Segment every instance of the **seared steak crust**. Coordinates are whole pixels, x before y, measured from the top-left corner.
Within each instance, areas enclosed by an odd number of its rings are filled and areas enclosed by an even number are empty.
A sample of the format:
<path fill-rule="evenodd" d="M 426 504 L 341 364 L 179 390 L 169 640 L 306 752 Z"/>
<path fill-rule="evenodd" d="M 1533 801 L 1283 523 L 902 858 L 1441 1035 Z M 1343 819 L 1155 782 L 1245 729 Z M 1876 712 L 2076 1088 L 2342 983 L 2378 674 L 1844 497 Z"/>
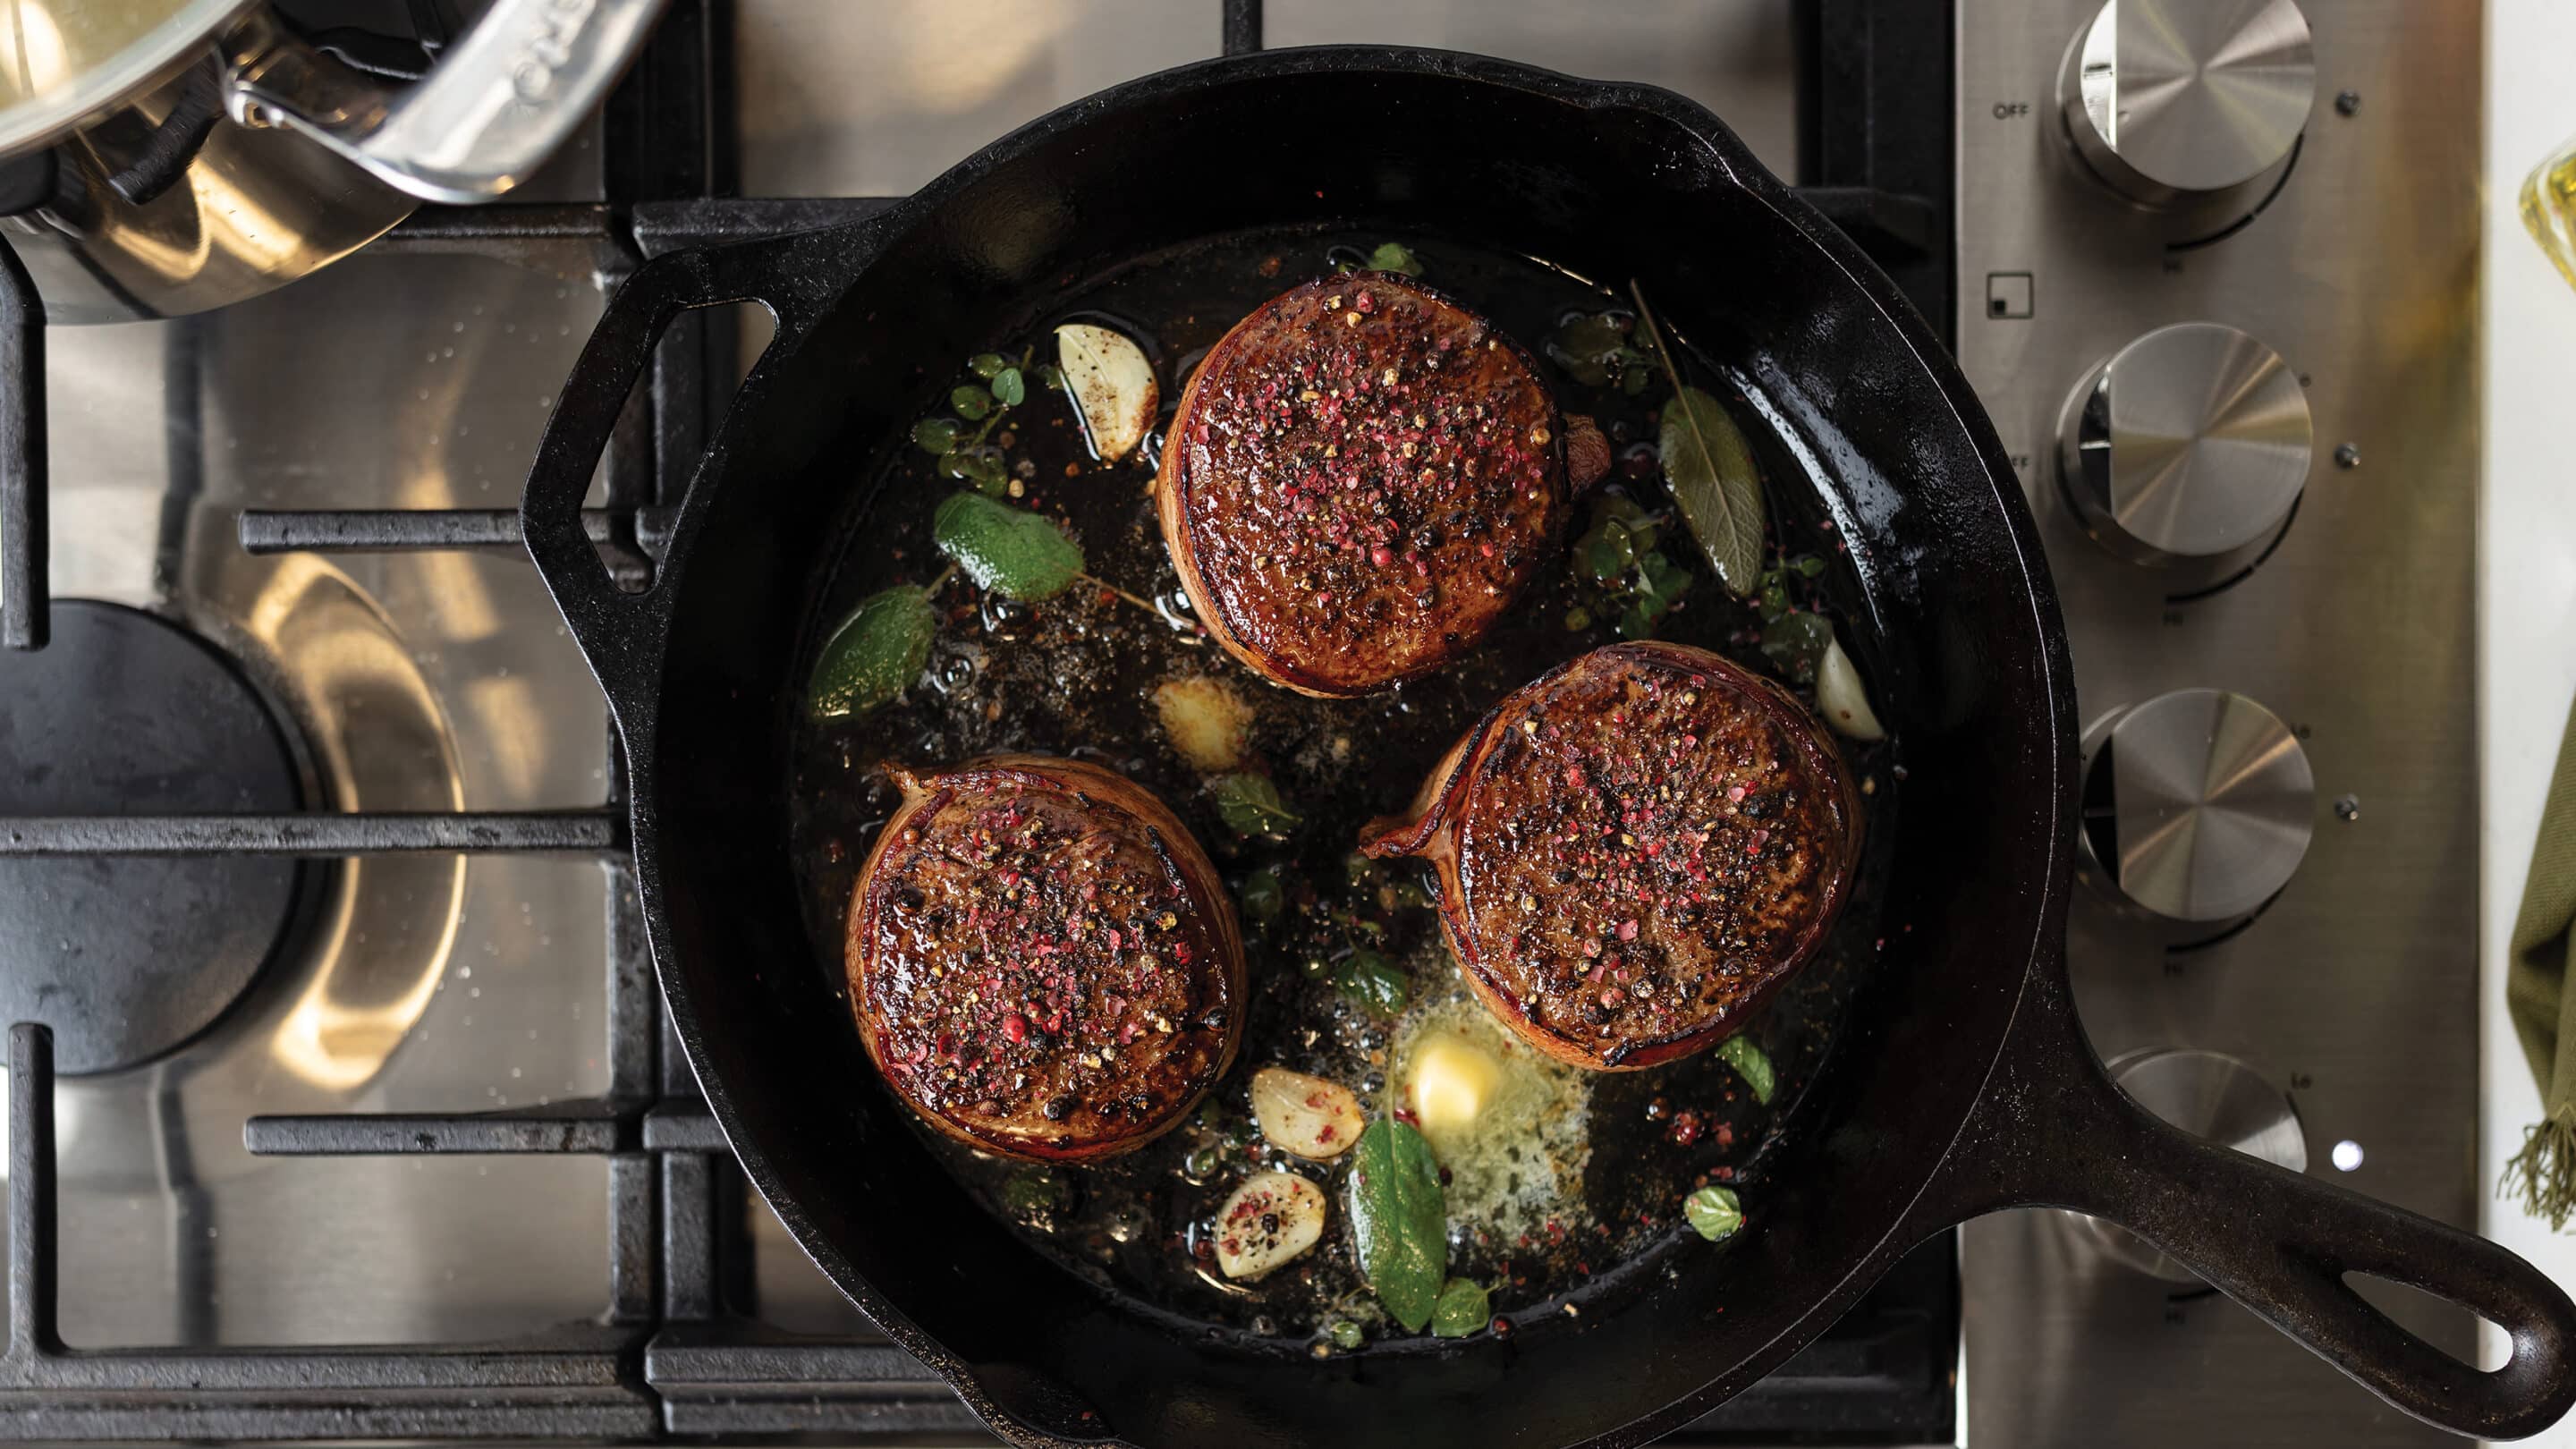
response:
<path fill-rule="evenodd" d="M 1024 756 L 982 759 L 947 775 L 904 779 L 906 803 L 884 828 L 854 891 L 845 941 L 851 1000 L 868 1053 L 897 1095 L 939 1130 L 995 1152 L 1035 1159 L 1069 1160 L 1113 1155 L 1139 1146 L 1177 1122 L 1228 1066 L 1241 1034 L 1245 986 L 1242 947 L 1230 900 L 1203 851 L 1162 803 L 1115 773 L 1077 761 Z"/>
<path fill-rule="evenodd" d="M 1857 797 L 1833 743 L 1807 708 L 1778 687 L 1707 651 L 1663 643 L 1629 643 L 1594 651 L 1511 694 L 1436 772 L 1415 819 L 1380 823 L 1365 845 L 1374 854 L 1423 853 L 1439 866 L 1445 935 L 1481 998 L 1516 1030 L 1559 1059 L 1602 1070 L 1639 1068 L 1713 1046 L 1813 953 L 1843 899 L 1861 835 Z"/>
<path fill-rule="evenodd" d="M 1399 274 L 1363 273 L 1304 284 L 1263 305 L 1219 340 L 1185 390 L 1164 451 L 1158 491 L 1164 540 L 1198 613 L 1227 648 L 1264 676 L 1314 696 L 1359 694 L 1436 668 L 1469 646 L 1511 606 L 1535 571 L 1550 564 L 1566 512 L 1565 428 L 1527 353 L 1480 317 Z"/>

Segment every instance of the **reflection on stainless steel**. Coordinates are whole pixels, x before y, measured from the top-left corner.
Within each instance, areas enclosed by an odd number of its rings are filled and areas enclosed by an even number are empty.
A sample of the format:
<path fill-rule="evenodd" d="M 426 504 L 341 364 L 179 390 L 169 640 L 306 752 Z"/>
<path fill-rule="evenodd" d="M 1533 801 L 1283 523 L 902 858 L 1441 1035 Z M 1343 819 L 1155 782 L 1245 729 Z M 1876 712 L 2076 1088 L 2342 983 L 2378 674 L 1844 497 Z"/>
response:
<path fill-rule="evenodd" d="M 229 16 L 244 9 L 253 0 L 0 0 L 0 151 L 12 151 L 54 135 L 169 68 Z"/>
<path fill-rule="evenodd" d="M 2187 1049 L 2136 1052 L 2109 1064 L 2114 1080 L 2143 1106 L 2176 1127 L 2294 1171 L 2306 1171 L 2309 1154 L 2296 1110 L 2284 1091 L 2246 1062 L 2222 1053 Z M 2197 1275 L 2149 1243 L 2117 1225 L 2070 1212 L 2066 1216 L 2094 1245 L 2120 1263 L 2170 1283 L 2197 1283 Z"/>
<path fill-rule="evenodd" d="M 2291 881 L 2309 846 L 2317 801 L 2311 767 L 2291 728 L 2253 699 L 2223 690 L 2188 689 L 2170 692 L 2108 716 L 2086 733 L 2085 840 L 2091 871 L 2122 898 L 2171 921 L 2213 924 L 2232 922 L 2253 912 Z"/>
<path fill-rule="evenodd" d="M 2104 9 L 2099 0 L 1960 0 L 1958 42 L 1960 356 L 2030 492 L 2065 617 L 2085 717 L 2177 690 L 2214 687 L 2255 697 L 2293 729 L 2324 799 L 2355 793 L 2369 809 L 2316 830 L 2303 865 L 2262 915 L 2230 936 L 2205 926 L 2183 941 L 2079 894 L 2069 943 L 2077 1000 L 2090 1039 L 2108 1054 L 2184 1044 L 2263 1064 L 2321 1143 L 2355 1139 L 2369 1150 L 2338 1183 L 2456 1225 L 2476 1221 L 2476 790 L 2471 700 L 2481 56 L 2475 0 L 2350 0 L 2307 7 L 2318 87 L 2366 98 L 2352 114 L 2316 106 L 2280 195 L 2233 236 L 2196 250 L 2167 251 L 2172 232 L 2083 174 L 2053 103 L 2066 44 Z M 1964 1237 L 1968 1434 L 1983 1449 L 2068 1446 L 2449 1443 L 2353 1387 L 2331 1368 L 2223 1298 L 2132 1273 L 2054 1226 L 2054 1214 L 2015 1214 L 1972 1223 Z M 2190 599 L 2248 561 L 2142 570 L 2094 547 L 2052 474 L 2067 387 L 2143 333 L 2193 319 L 2221 323 L 2259 339 L 2295 366 L 2321 454 L 2353 442 L 2361 467 L 2311 467 L 2296 518 L 2270 557 L 2231 588 Z M 2449 1353 L 2473 1355 L 2474 1323 L 2467 1313 L 2423 1299 L 2394 1305 L 2399 1322 Z"/>
<path fill-rule="evenodd" d="M 88 323 L 187 314 L 257 295 L 339 258 L 393 226 L 419 204 L 329 150 L 288 132 L 252 130 L 210 116 L 201 147 L 178 163 L 151 160 L 166 143 L 162 127 L 187 108 L 203 109 L 220 86 L 222 62 L 211 54 L 58 144 L 58 200 L 31 216 L 6 219 L 4 235 L 26 261 L 54 322 Z M 136 187 L 130 177 L 157 164 L 178 168 L 149 187 Z"/>
<path fill-rule="evenodd" d="M 2293 0 L 2107 0 L 2071 47 L 2058 94 L 2064 123 L 2081 156 L 2106 183 L 2138 202 L 2156 204 L 2191 193 L 2215 193 L 2249 183 L 2288 158 L 2310 116 L 2316 87 L 2316 65 L 2307 22 Z"/>
<path fill-rule="evenodd" d="M 2137 563 L 2169 564 L 2218 556 L 2256 544 L 2278 528 L 2302 493 L 2312 460 L 2312 423 L 2306 397 L 2294 371 L 2264 343 L 2222 323 L 2192 322 L 2157 328 L 2123 347 L 2090 373 L 2069 399 L 2059 431 L 2056 465 L 2064 492 L 2096 542 Z"/>
<path fill-rule="evenodd" d="M 598 695 L 524 559 L 512 556 L 249 557 L 237 547 L 234 518 L 242 507 L 500 506 L 511 500 L 553 395 L 599 308 L 584 252 L 569 251 L 559 274 L 455 257 L 355 258 L 292 289 L 200 320 L 57 333 L 50 351 L 57 591 L 169 608 L 245 664 L 300 726 L 325 809 L 527 810 L 595 805 L 606 791 L 606 730 Z M 243 1150 L 242 1121 L 253 1114 L 474 1109 L 595 1095 L 604 1085 L 604 870 L 585 858 L 390 856 L 327 867 L 300 926 L 244 1003 L 205 1037 L 147 1070 L 60 1083 L 64 1334 L 76 1344 L 420 1341 L 494 1338 L 596 1313 L 601 1299 L 608 1165 L 601 1158 L 256 1159 Z"/>

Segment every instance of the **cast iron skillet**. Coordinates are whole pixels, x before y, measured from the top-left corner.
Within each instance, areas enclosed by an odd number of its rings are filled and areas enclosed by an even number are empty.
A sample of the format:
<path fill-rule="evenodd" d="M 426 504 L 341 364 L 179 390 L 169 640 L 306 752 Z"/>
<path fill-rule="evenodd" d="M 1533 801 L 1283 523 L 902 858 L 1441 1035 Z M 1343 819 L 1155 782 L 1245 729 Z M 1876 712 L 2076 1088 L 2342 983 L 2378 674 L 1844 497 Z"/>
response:
<path fill-rule="evenodd" d="M 1941 1228 L 2006 1206 L 2069 1206 L 2127 1225 L 2405 1411 L 2460 1434 L 2518 1438 L 2554 1422 L 2576 1397 L 2576 1305 L 2536 1269 L 2474 1236 L 2186 1136 L 2145 1114 L 2111 1084 L 2071 1013 L 2061 939 L 2076 818 L 2076 720 L 2062 625 L 2019 484 L 1963 379 L 1892 285 L 1704 109 L 1657 89 L 1595 84 L 1478 57 L 1387 48 L 1272 51 L 1164 72 L 1069 106 L 998 142 L 884 215 L 851 227 L 655 259 L 615 295 L 550 421 L 522 506 L 527 544 L 606 692 L 631 762 L 633 837 L 653 950 L 680 1041 L 750 1178 L 830 1279 L 1007 1437 L 1168 1445 L 1638 1444 L 1753 1383 L 1831 1323 L 1901 1252 Z M 1836 481 L 1827 501 L 1864 581 L 1881 704 L 1910 764 L 1884 918 L 1902 922 L 1773 1160 L 1754 1225 L 1722 1251 L 1689 1252 L 1624 1307 L 1448 1345 L 1403 1345 L 1315 1361 L 1297 1347 L 1263 1353 L 1078 1283 L 970 1204 L 880 1092 L 801 923 L 788 853 L 787 753 L 820 579 L 863 508 L 864 460 L 910 424 L 936 366 L 985 346 L 1023 299 L 1142 252 L 1221 232 L 1309 222 L 1472 237 L 1602 279 L 1640 278 L 1678 329 L 1749 337 L 1747 380 Z M 682 309 L 749 298 L 778 314 L 777 339 L 746 381 L 681 506 L 657 587 L 629 596 L 610 584 L 577 514 L 591 471 L 660 329 Z M 2391 1278 L 2472 1308 L 2512 1334 L 2510 1363 L 2483 1373 L 2443 1355 L 2367 1305 L 2343 1275 Z"/>

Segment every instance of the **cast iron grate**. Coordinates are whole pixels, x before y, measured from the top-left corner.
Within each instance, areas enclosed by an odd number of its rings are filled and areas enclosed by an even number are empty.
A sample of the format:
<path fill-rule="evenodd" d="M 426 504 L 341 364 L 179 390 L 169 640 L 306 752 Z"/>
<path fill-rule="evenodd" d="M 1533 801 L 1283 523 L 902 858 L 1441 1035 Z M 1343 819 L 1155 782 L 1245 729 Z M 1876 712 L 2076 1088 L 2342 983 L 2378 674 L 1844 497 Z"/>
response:
<path fill-rule="evenodd" d="M 865 1438 L 975 1437 L 978 1425 L 935 1375 L 882 1337 L 816 1338 L 769 1328 L 752 1313 L 742 1180 L 663 1023 L 626 851 L 620 789 L 596 806 L 513 813 L 0 819 L 0 855 L 264 853 L 323 858 L 401 851 L 546 851 L 596 855 L 607 869 L 607 1093 L 594 1099 L 504 1111 L 256 1117 L 244 1124 L 248 1149 L 268 1156 L 573 1153 L 608 1159 L 606 1302 L 598 1317 L 507 1342 L 346 1348 L 70 1349 L 58 1338 L 52 1047 L 46 1027 L 16 1024 L 9 1035 L 7 1351 L 0 1355 L 0 1440 L 516 1438 L 580 1442 L 818 1433 Z M 731 0 L 679 0 L 607 111 L 607 202 L 425 210 L 374 245 L 389 252 L 466 253 L 550 268 L 582 256 L 607 288 L 651 254 L 855 221 L 894 199 L 746 199 L 733 197 Z M 1884 8 L 1868 0 L 1796 0 L 1804 193 L 1888 267 L 1945 336 L 1951 326 L 1950 3 Z M 1838 1326 L 1775 1374 L 1670 1442 L 1946 1443 L 1953 1437 L 1959 1302 L 1953 1241 L 1946 1235 L 1908 1258 Z M 613 569 L 638 586 L 648 581 L 664 521 L 730 392 L 737 341 L 729 316 L 694 312 L 675 321 L 605 460 L 605 504 L 584 519 Z M 39 649 L 47 640 L 42 309 L 16 256 L 0 246 L 0 648 Z M 239 542 L 252 553 L 520 548 L 514 510 L 246 511 Z M 1259 48 L 1262 0 L 1219 0 L 1225 52 Z"/>

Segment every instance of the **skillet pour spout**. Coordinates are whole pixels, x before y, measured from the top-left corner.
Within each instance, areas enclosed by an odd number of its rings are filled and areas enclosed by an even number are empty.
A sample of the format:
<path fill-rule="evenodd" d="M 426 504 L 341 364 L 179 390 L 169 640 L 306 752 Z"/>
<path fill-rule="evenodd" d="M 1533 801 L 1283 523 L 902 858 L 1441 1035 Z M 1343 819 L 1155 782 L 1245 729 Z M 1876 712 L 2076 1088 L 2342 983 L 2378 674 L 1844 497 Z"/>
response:
<path fill-rule="evenodd" d="M 2118 1094 L 2074 1023 L 2061 949 L 2077 818 L 2075 701 L 2062 624 L 2018 478 L 1955 365 L 1886 277 L 1701 107 L 1669 94 L 1446 52 L 1343 46 L 1236 56 L 1146 77 L 1042 118 L 971 157 L 906 202 L 853 226 L 653 259 L 616 293 L 550 419 L 522 506 L 528 547 L 609 700 L 627 753 L 638 890 L 674 1029 L 728 1141 L 791 1235 L 843 1292 L 1013 1443 L 1417 1446 L 1425 1435 L 1488 1446 L 1639 1445 L 1755 1383 L 1832 1324 L 1907 1248 L 1968 1216 L 2022 1204 L 2073 1207 L 2126 1224 L 2404 1411 L 2457 1433 L 2511 1438 L 2555 1423 L 2576 1397 L 2576 1304 L 2532 1266 L 2464 1232 L 2189 1140 Z M 1473 239 L 1615 287 L 1636 278 L 1669 328 L 1721 363 L 1796 457 L 1832 461 L 1780 493 L 1832 522 L 1863 593 L 1847 644 L 1869 673 L 1908 778 L 1872 819 L 1870 849 L 1889 861 L 1880 911 L 1897 922 L 1764 1165 L 1743 1232 L 1716 1248 L 1678 1230 L 1587 1294 L 1580 1317 L 1547 1313 L 1508 1337 L 1402 1341 L 1317 1361 L 1299 1344 L 1223 1332 L 1064 1272 L 975 1206 L 882 1092 L 798 904 L 784 796 L 801 688 L 827 625 L 818 602 L 843 545 L 871 516 L 857 461 L 901 442 L 925 402 L 924 359 L 968 356 L 1030 325 L 1065 280 L 1250 228 Z M 688 307 L 764 300 L 779 323 L 694 474 L 653 588 L 629 595 L 611 585 L 579 516 L 594 467 L 663 326 Z M 2405 1281 L 2476 1310 L 2512 1335 L 2513 1359 L 2491 1374 L 2448 1359 L 2367 1306 L 2345 1274 Z"/>

